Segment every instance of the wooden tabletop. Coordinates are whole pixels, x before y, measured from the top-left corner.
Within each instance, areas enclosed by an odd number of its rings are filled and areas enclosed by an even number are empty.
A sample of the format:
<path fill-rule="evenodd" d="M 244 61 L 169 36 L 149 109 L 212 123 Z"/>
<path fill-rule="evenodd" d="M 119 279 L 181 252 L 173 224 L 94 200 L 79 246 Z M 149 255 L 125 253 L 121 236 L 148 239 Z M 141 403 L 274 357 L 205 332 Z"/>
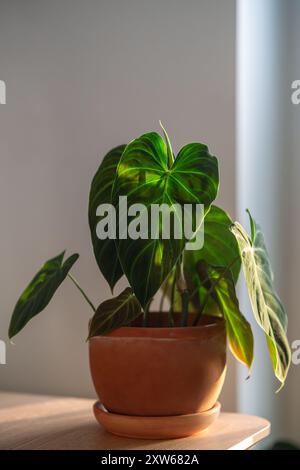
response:
<path fill-rule="evenodd" d="M 232 413 L 222 413 L 216 422 L 207 430 L 192 437 L 168 440 L 145 440 L 121 438 L 108 433 L 96 422 L 92 412 L 93 400 L 87 399 L 67 398 L 0 392 L 0 449 L 34 449 L 71 450 L 76 449 L 95 450 L 225 450 L 248 449 L 270 433 L 270 423 L 263 418 Z"/>

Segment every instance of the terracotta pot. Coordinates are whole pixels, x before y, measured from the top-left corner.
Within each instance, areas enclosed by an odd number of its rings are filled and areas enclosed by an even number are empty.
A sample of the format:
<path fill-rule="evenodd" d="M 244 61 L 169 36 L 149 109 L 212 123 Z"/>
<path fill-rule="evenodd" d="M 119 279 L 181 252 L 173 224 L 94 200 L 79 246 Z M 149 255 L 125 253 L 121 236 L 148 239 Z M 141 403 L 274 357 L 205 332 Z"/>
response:
<path fill-rule="evenodd" d="M 203 317 L 201 324 L 196 327 L 156 327 L 158 314 L 152 313 L 150 319 L 150 327 L 133 326 L 129 327 L 122 327 L 106 335 L 91 338 L 89 344 L 91 373 L 96 391 L 101 402 L 109 412 L 139 416 L 167 416 L 197 413 L 211 409 L 215 405 L 222 388 L 226 371 L 226 333 L 224 320 L 214 317 Z"/>

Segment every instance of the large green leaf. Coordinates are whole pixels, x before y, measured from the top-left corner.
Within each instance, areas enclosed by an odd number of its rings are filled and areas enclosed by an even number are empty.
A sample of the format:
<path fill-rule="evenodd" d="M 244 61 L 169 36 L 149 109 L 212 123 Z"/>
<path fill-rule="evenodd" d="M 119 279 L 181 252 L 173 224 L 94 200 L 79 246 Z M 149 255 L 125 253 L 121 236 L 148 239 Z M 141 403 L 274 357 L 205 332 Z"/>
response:
<path fill-rule="evenodd" d="M 112 188 L 115 177 L 118 164 L 122 154 L 126 146 L 122 145 L 113 149 L 106 154 L 95 175 L 92 181 L 89 197 L 89 223 L 94 253 L 97 263 L 103 275 L 112 289 L 113 289 L 117 281 L 122 277 L 123 273 L 118 257 L 114 240 L 109 238 L 103 240 L 98 238 L 96 231 L 97 225 L 104 216 L 97 216 L 96 212 L 99 205 L 104 204 L 111 203 Z"/>
<path fill-rule="evenodd" d="M 290 347 L 286 336 L 287 324 L 287 316 L 283 306 L 275 290 L 273 282 L 273 276 L 263 234 L 259 225 L 254 221 L 249 213 L 251 228 L 251 240 L 241 225 L 237 222 L 233 225 L 231 229 L 237 240 L 241 254 L 243 267 L 249 296 L 255 318 L 259 325 L 265 332 L 272 365 L 277 378 L 283 385 L 289 368 L 291 358 Z"/>
<path fill-rule="evenodd" d="M 222 209 L 214 205 L 212 205 L 204 220 L 204 244 L 202 249 L 198 251 L 194 251 L 186 252 L 187 257 L 187 261 L 190 255 L 194 255 L 194 260 L 196 261 L 203 259 L 209 264 L 219 266 L 227 266 L 231 265 L 230 269 L 235 283 L 236 283 L 239 275 L 241 264 L 238 245 L 236 240 L 230 229 L 232 221 L 229 215 Z"/>
<path fill-rule="evenodd" d="M 93 336 L 103 335 L 119 327 L 127 325 L 141 314 L 141 306 L 131 288 L 128 287 L 117 297 L 107 300 L 100 304 L 89 325 L 89 338 Z"/>
<path fill-rule="evenodd" d="M 9 328 L 9 338 L 11 338 L 21 331 L 28 321 L 38 314 L 46 307 L 60 285 L 63 281 L 74 264 L 77 260 L 79 256 L 78 254 L 72 254 L 63 264 L 64 252 L 63 253 L 47 261 L 42 267 L 21 295 L 14 309 Z"/>
<path fill-rule="evenodd" d="M 239 248 L 236 240 L 230 229 L 232 221 L 227 213 L 219 207 L 212 205 L 204 220 L 204 244 L 202 250 L 192 251 L 185 251 L 184 260 L 184 271 L 189 286 L 189 290 L 193 293 L 191 300 L 196 309 L 200 309 L 201 286 L 198 275 L 197 268 L 198 261 L 205 260 L 209 265 L 224 266 L 230 266 L 230 271 L 236 283 L 239 275 L 241 263 L 239 252 Z"/>
<path fill-rule="evenodd" d="M 201 283 L 198 274 L 197 266 L 199 261 L 204 260 L 210 265 L 225 266 L 229 266 L 235 283 L 239 275 L 241 263 L 238 245 L 236 240 L 230 229 L 232 221 L 227 213 L 219 207 L 212 205 L 205 217 L 204 224 L 204 244 L 202 250 L 186 250 L 184 253 L 184 271 L 191 296 L 190 310 L 199 310 L 201 297 L 205 296 L 206 292 Z M 207 313 L 212 310 L 215 314 L 218 308 L 214 302 L 208 302 L 204 311 Z M 174 309 L 177 311 L 181 307 L 179 295 L 175 293 L 175 304 Z M 168 276 L 168 287 L 165 292 L 170 299 L 170 287 L 172 283 L 172 276 Z"/>
<path fill-rule="evenodd" d="M 207 290 L 212 295 L 224 317 L 226 323 L 226 327 L 230 348 L 235 357 L 250 369 L 253 361 L 253 336 L 251 326 L 239 310 L 239 302 L 236 295 L 234 280 L 230 269 L 222 267 L 211 266 L 204 262 L 198 262 L 198 270 L 201 281 Z"/>
<path fill-rule="evenodd" d="M 138 203 L 145 205 L 147 212 L 151 204 L 166 204 L 170 207 L 174 204 L 203 204 L 207 210 L 217 194 L 219 181 L 217 159 L 209 154 L 208 149 L 205 145 L 198 143 L 189 144 L 181 149 L 174 162 L 172 162 L 172 153 L 168 140 L 166 145 L 163 139 L 156 133 L 152 132 L 144 135 L 128 144 L 120 159 L 113 191 L 113 199 L 116 205 L 120 196 L 127 196 L 128 206 Z M 130 238 L 117 240 L 117 245 L 119 257 L 122 267 L 137 297 L 144 308 L 160 287 L 182 253 L 186 240 L 173 238 L 167 239 L 162 239 L 163 223 L 158 226 L 158 238 L 151 237 L 149 231 L 147 239 L 138 238 L 134 240 Z M 130 218 L 130 222 L 135 222 L 142 215 L 138 213 Z M 125 210 L 121 216 L 126 217 Z"/>

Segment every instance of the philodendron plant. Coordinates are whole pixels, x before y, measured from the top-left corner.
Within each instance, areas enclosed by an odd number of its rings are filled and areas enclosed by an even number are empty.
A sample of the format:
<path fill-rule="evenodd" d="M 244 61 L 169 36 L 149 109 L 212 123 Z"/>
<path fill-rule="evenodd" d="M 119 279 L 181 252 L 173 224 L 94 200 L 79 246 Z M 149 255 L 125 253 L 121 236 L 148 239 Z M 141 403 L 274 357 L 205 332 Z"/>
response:
<path fill-rule="evenodd" d="M 277 379 L 284 385 L 290 362 L 290 347 L 286 336 L 287 317 L 273 284 L 273 277 L 262 231 L 249 212 L 250 236 L 238 222 L 233 223 L 228 214 L 222 209 L 212 204 L 218 195 L 219 179 L 217 158 L 209 153 L 207 146 L 201 143 L 191 143 L 184 146 L 175 157 L 167 134 L 162 125 L 163 137 L 155 132 L 147 133 L 125 145 L 121 145 L 111 150 L 103 159 L 92 181 L 89 198 L 89 223 L 94 254 L 100 270 L 113 292 L 116 283 L 125 275 L 129 285 L 117 296 L 103 302 L 96 308 L 70 273 L 72 267 L 79 257 L 75 253 L 65 261 L 63 253 L 47 261 L 22 294 L 15 307 L 9 327 L 9 338 L 13 337 L 25 326 L 27 322 L 45 308 L 60 285 L 67 276 L 73 281 L 93 310 L 93 316 L 89 323 L 89 337 L 105 334 L 122 326 L 130 326 L 139 316 L 147 328 L 151 302 L 157 292 L 161 293 L 160 313 L 167 316 L 170 327 L 190 325 L 190 318 L 196 328 L 204 314 L 224 317 L 229 344 L 233 355 L 250 369 L 253 361 L 253 337 L 251 326 L 240 311 L 236 290 L 236 285 L 242 264 L 250 301 L 255 319 L 265 333 L 272 366 Z M 166 222 L 161 218 L 155 233 L 145 233 L 145 225 L 153 205 L 176 208 L 186 205 L 192 207 L 199 204 L 203 207 L 201 219 L 191 216 L 194 225 L 193 236 L 202 229 L 204 233 L 204 244 L 198 249 L 187 249 L 187 245 L 191 240 L 185 235 L 168 237 L 163 236 Z M 127 227 L 135 228 L 135 236 L 128 236 Z M 164 299 L 168 299 L 169 308 L 163 313 Z"/>

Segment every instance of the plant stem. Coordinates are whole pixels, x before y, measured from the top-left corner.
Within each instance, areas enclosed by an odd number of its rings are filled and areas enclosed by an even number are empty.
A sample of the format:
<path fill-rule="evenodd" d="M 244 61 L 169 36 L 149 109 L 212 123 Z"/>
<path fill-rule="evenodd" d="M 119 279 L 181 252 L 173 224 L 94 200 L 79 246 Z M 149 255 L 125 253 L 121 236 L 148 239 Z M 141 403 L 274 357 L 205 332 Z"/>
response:
<path fill-rule="evenodd" d="M 175 291 L 176 285 L 176 273 L 174 270 L 174 275 L 173 275 L 171 291 L 170 307 L 168 315 L 169 325 L 171 327 L 175 326 L 174 325 L 174 319 L 173 315 L 174 311 Z"/>
<path fill-rule="evenodd" d="M 152 301 L 152 299 L 150 299 L 145 308 L 143 314 L 143 327 L 147 327 L 148 325 L 148 316 L 150 305 Z"/>
<path fill-rule="evenodd" d="M 189 292 L 187 287 L 187 283 L 185 278 L 183 264 L 183 257 L 182 255 L 179 264 L 178 262 L 176 274 L 177 272 L 177 287 L 179 291 L 181 296 L 182 314 L 181 322 L 181 326 L 187 326 L 188 322 L 188 318 L 189 296 Z"/>
<path fill-rule="evenodd" d="M 173 312 L 174 314 L 173 308 L 170 308 L 168 314 L 168 326 L 170 327 L 174 327 L 174 317 Z"/>
<path fill-rule="evenodd" d="M 211 285 L 205 296 L 203 303 L 193 323 L 193 327 L 197 325 L 203 313 L 205 307 L 208 301 L 210 296 L 212 293 L 214 289 L 218 284 L 219 282 L 224 276 L 240 258 L 238 255 L 224 270 L 220 275 Z"/>
<path fill-rule="evenodd" d="M 168 288 L 168 284 L 166 279 L 164 286 L 163 284 L 163 286 L 160 300 L 159 308 L 159 312 L 162 313 L 163 309 L 164 302 L 166 294 Z"/>
<path fill-rule="evenodd" d="M 163 310 L 165 297 L 166 297 L 168 286 L 168 280 L 166 280 L 161 291 L 161 295 L 159 307 L 158 324 L 159 325 L 161 325 L 164 314 Z"/>
<path fill-rule="evenodd" d="M 68 272 L 68 276 L 81 293 L 92 309 L 94 313 L 95 311 L 96 313 L 96 309 L 95 307 L 91 301 L 83 290 L 80 286 L 77 280 L 69 273 Z"/>
<path fill-rule="evenodd" d="M 172 167 L 174 160 L 173 152 L 172 149 L 169 137 L 166 131 L 161 122 L 160 120 L 159 123 L 162 129 L 166 142 L 167 151 L 168 159 L 168 167 L 169 169 Z"/>
<path fill-rule="evenodd" d="M 182 313 L 181 326 L 186 327 L 188 323 L 188 315 L 189 297 L 189 293 L 186 289 L 181 295 L 182 307 Z"/>

